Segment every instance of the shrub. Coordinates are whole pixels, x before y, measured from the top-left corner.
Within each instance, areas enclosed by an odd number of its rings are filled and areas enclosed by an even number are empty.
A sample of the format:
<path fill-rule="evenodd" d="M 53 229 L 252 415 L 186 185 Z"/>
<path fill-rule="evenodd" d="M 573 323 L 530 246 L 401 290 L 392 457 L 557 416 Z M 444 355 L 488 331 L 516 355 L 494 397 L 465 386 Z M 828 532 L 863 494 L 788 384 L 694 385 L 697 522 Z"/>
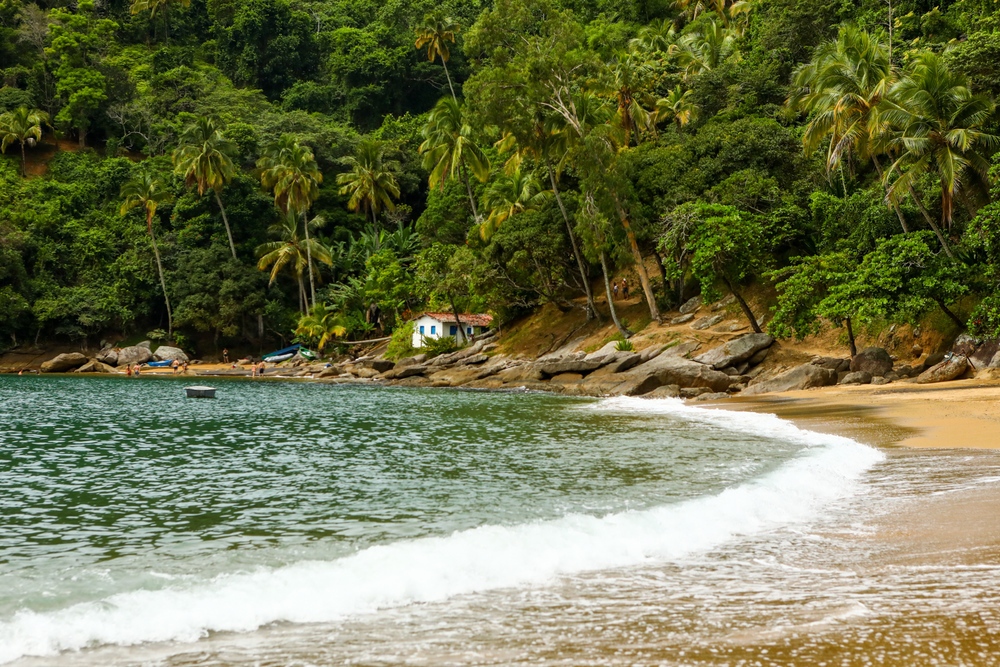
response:
<path fill-rule="evenodd" d="M 429 338 L 425 336 L 423 339 L 423 345 L 421 352 L 426 353 L 429 358 L 452 352 L 458 349 L 458 344 L 455 338 L 448 336 L 443 336 L 440 338 Z"/>
<path fill-rule="evenodd" d="M 393 331 L 385 354 L 385 358 L 395 360 L 414 355 L 416 351 L 412 344 L 412 339 L 415 329 L 415 324 L 412 322 L 408 322 L 402 326 L 397 328 Z"/>
<path fill-rule="evenodd" d="M 631 341 L 624 339 L 617 341 L 615 348 L 617 351 L 624 352 L 633 352 L 635 349 L 633 344 Z"/>

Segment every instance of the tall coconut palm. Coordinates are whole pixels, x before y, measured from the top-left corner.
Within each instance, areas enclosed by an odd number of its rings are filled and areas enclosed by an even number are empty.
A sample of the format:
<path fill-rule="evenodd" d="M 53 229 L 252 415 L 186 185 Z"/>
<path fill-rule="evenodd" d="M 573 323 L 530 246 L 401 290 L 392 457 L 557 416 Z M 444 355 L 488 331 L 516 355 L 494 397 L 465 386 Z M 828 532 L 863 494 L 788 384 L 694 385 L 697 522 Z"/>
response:
<path fill-rule="evenodd" d="M 325 304 L 318 304 L 300 319 L 295 332 L 297 336 L 309 341 L 315 341 L 316 351 L 322 353 L 327 344 L 338 338 L 342 338 L 347 335 L 347 320 L 342 314 Z"/>
<path fill-rule="evenodd" d="M 272 226 L 270 231 L 281 240 L 263 243 L 255 249 L 259 260 L 257 266 L 262 271 L 270 269 L 269 286 L 274 284 L 281 272 L 290 272 L 297 279 L 300 312 L 305 313 L 307 309 L 307 296 L 304 284 L 304 275 L 309 264 L 316 261 L 332 266 L 333 260 L 329 249 L 314 239 L 305 240 L 303 230 L 320 228 L 325 222 L 319 215 L 306 223 L 301 216 L 293 212 L 288 212 L 282 216 L 278 224 Z"/>
<path fill-rule="evenodd" d="M 261 170 L 261 181 L 263 186 L 273 191 L 276 206 L 285 213 L 305 217 L 312 204 L 318 197 L 318 185 L 322 182 L 323 178 L 311 149 L 301 144 L 290 135 L 286 135 L 266 148 L 264 155 L 258 160 L 257 165 Z M 309 238 L 309 225 L 304 225 L 311 301 L 312 308 L 316 306 L 315 283 L 312 260 L 310 255 L 312 245 Z"/>
<path fill-rule="evenodd" d="M 49 117 L 45 112 L 38 110 L 30 110 L 26 107 L 21 107 L 0 115 L 0 152 L 6 153 L 8 146 L 15 142 L 19 143 L 22 157 L 21 170 L 22 176 L 26 176 L 26 159 L 25 146 L 34 146 L 42 138 L 42 125 L 48 122 Z"/>
<path fill-rule="evenodd" d="M 451 18 L 440 12 L 433 12 L 426 15 L 423 21 L 416 29 L 417 38 L 415 44 L 416 49 L 427 49 L 428 60 L 432 62 L 440 56 L 451 93 L 453 99 L 457 99 L 447 66 L 447 62 L 450 58 L 450 50 L 448 43 L 455 43 L 455 36 L 459 29 L 458 24 Z"/>
<path fill-rule="evenodd" d="M 629 50 L 635 53 L 654 54 L 666 54 L 676 39 L 676 28 L 672 19 L 664 19 L 660 21 L 655 21 L 641 28 L 636 37 L 629 41 Z"/>
<path fill-rule="evenodd" d="M 887 172 L 887 180 L 898 175 L 889 187 L 889 198 L 897 199 L 912 188 L 913 181 L 925 173 L 933 173 L 939 181 L 941 192 L 941 226 L 950 231 L 953 221 L 954 197 L 961 192 L 987 188 L 990 163 L 983 153 L 992 153 L 1000 144 L 1000 138 L 983 130 L 994 114 L 995 105 L 988 97 L 971 93 L 964 75 L 950 71 L 943 59 L 934 52 L 922 52 L 915 57 L 905 75 L 892 89 L 893 99 L 884 113 L 885 120 L 900 129 L 896 142 L 901 148 L 901 154 Z"/>
<path fill-rule="evenodd" d="M 153 219 L 159 205 L 169 201 L 173 196 L 166 188 L 163 182 L 146 168 L 142 168 L 128 181 L 123 184 L 120 191 L 120 196 L 124 198 L 119 212 L 123 216 L 133 209 L 141 207 L 145 211 L 147 228 L 153 249 L 165 302 L 168 318 L 168 336 L 172 338 L 172 312 L 164 272 L 153 226 Z"/>
<path fill-rule="evenodd" d="M 502 223 L 519 213 L 542 206 L 548 193 L 542 190 L 537 178 L 529 172 L 525 173 L 519 169 L 510 174 L 501 174 L 484 194 L 484 204 L 490 211 L 486 220 L 480 227 L 480 236 L 487 241 Z"/>
<path fill-rule="evenodd" d="M 839 30 L 837 38 L 821 45 L 810 62 L 798 67 L 793 76 L 793 92 L 787 103 L 790 108 L 809 114 L 810 118 L 803 137 L 803 143 L 807 156 L 825 144 L 827 172 L 831 173 L 840 166 L 844 158 L 871 162 L 880 178 L 884 180 L 885 172 L 879 158 L 890 140 L 889 128 L 881 114 L 897 77 L 889 56 L 888 46 L 879 32 L 871 33 L 846 24 Z M 904 232 L 910 231 L 906 219 L 895 199 L 890 202 Z M 932 228 L 937 227 L 928 214 L 926 218 Z M 939 235 L 942 245 L 946 246 L 943 236 Z M 915 192 L 913 198 L 920 204 Z"/>
<path fill-rule="evenodd" d="M 468 175 L 468 171 L 483 183 L 489 178 L 490 167 L 488 159 L 473 138 L 473 131 L 470 125 L 464 121 L 461 104 L 454 98 L 441 98 L 430 112 L 427 123 L 421 132 L 425 140 L 418 149 L 423 156 L 423 166 L 429 173 L 429 184 L 431 188 L 443 186 L 445 181 L 459 174 L 465 184 L 473 214 L 477 223 L 481 222 Z"/>
<path fill-rule="evenodd" d="M 219 193 L 237 172 L 232 158 L 238 153 L 236 145 L 224 137 L 222 124 L 216 119 L 204 117 L 199 119 L 185 129 L 180 138 L 180 145 L 172 154 L 175 173 L 183 176 L 188 187 L 197 186 L 199 196 L 203 196 L 206 190 L 212 191 L 222 216 L 233 258 L 237 259 L 234 241 L 226 210 Z"/>
<path fill-rule="evenodd" d="M 652 128 L 652 116 L 648 109 L 654 103 L 648 92 L 650 86 L 651 68 L 641 55 L 630 53 L 621 55 L 609 70 L 608 88 L 616 108 L 614 119 L 615 123 L 624 134 L 623 147 L 630 146 L 633 135 L 637 136 Z"/>
<path fill-rule="evenodd" d="M 694 119 L 698 111 L 698 107 L 691 98 L 692 90 L 683 90 L 679 83 L 675 88 L 670 91 L 667 96 L 656 101 L 654 119 L 658 123 L 668 120 L 672 120 L 677 123 L 678 127 L 682 127 Z"/>
<path fill-rule="evenodd" d="M 190 6 L 192 0 L 132 0 L 130 7 L 130 11 L 133 16 L 145 11 L 149 11 L 151 19 L 154 19 L 158 13 L 162 13 L 164 17 L 164 22 L 165 40 L 169 45 L 169 5 L 176 4 L 185 8 Z M 154 30 L 154 40 L 155 38 L 155 28 Z"/>
<path fill-rule="evenodd" d="M 349 195 L 348 208 L 353 211 L 363 211 L 367 220 L 370 214 L 373 226 L 378 226 L 378 212 L 384 209 L 395 211 L 393 199 L 399 197 L 400 191 L 395 175 L 399 168 L 398 163 L 386 157 L 387 147 L 385 143 L 374 139 L 366 138 L 359 142 L 355 155 L 343 159 L 342 163 L 350 170 L 337 176 L 337 182 L 341 187 L 339 191 L 341 195 Z"/>

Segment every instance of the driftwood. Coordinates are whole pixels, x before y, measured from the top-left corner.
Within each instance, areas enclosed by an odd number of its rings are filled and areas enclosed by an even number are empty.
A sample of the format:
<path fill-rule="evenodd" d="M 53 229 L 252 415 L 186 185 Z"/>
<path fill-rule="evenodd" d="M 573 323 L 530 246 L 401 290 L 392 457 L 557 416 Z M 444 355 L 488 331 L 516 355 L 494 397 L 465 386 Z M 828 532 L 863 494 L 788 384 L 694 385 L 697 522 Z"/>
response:
<path fill-rule="evenodd" d="M 377 343 L 387 341 L 391 339 L 391 335 L 387 337 L 385 337 L 374 339 L 365 340 L 357 341 L 335 341 L 335 344 L 352 345 L 363 345 L 373 343 Z"/>

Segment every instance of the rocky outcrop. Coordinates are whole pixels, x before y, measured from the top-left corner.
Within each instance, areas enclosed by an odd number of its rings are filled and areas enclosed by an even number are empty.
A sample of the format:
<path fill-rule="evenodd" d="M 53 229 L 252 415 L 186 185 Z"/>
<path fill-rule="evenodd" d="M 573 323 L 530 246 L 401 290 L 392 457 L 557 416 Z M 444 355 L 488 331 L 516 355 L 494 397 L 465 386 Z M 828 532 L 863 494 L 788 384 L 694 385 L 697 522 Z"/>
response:
<path fill-rule="evenodd" d="M 380 373 L 384 373 L 394 368 L 396 364 L 392 361 L 387 359 L 379 358 L 371 361 L 371 368 Z"/>
<path fill-rule="evenodd" d="M 684 324 L 693 320 L 695 315 L 692 313 L 687 313 L 689 314 L 680 315 L 671 319 L 669 322 L 670 325 L 677 325 Z"/>
<path fill-rule="evenodd" d="M 41 364 L 40 370 L 44 373 L 54 373 L 70 371 L 79 367 L 88 362 L 88 358 L 84 355 L 77 352 L 60 354 L 53 358 Z"/>
<path fill-rule="evenodd" d="M 118 351 L 117 366 L 133 365 L 137 363 L 146 363 L 152 358 L 152 354 L 149 348 L 145 346 L 138 345 L 122 348 Z"/>
<path fill-rule="evenodd" d="M 969 368 L 969 363 L 967 357 L 960 355 L 954 355 L 949 358 L 921 373 L 914 381 L 917 384 L 924 384 L 942 382 L 954 380 L 959 378 L 967 372 Z"/>
<path fill-rule="evenodd" d="M 689 299 L 683 304 L 680 306 L 679 310 L 680 314 L 685 315 L 694 312 L 700 308 L 702 304 L 701 298 L 700 296 L 696 296 Z"/>
<path fill-rule="evenodd" d="M 832 385 L 837 382 L 837 372 L 811 364 L 801 365 L 774 378 L 761 381 L 751 385 L 743 391 L 741 395 L 753 395 L 774 392 L 799 390 Z"/>
<path fill-rule="evenodd" d="M 827 369 L 836 371 L 839 373 L 848 373 L 851 369 L 851 360 L 842 358 L 817 356 L 812 359 L 810 363 Z"/>
<path fill-rule="evenodd" d="M 736 365 L 749 359 L 758 352 L 771 346 L 775 340 L 771 335 L 761 333 L 745 335 L 724 344 L 694 358 L 695 361 L 708 365 L 717 370 Z"/>
<path fill-rule="evenodd" d="M 116 369 L 95 359 L 94 359 L 87 362 L 87 363 L 73 371 L 75 373 L 117 373 Z"/>
<path fill-rule="evenodd" d="M 413 364 L 407 365 L 397 364 L 396 367 L 383 374 L 384 379 L 395 380 L 423 375 L 428 370 L 427 366 L 419 364 Z M 367 371 L 372 369 L 363 369 Z"/>
<path fill-rule="evenodd" d="M 182 350 L 180 348 L 168 346 L 159 346 L 153 354 L 153 359 L 157 361 L 178 361 L 182 363 L 189 362 L 190 360 L 187 354 Z"/>
<path fill-rule="evenodd" d="M 662 354 L 652 361 L 642 364 L 624 373 L 617 374 L 621 381 L 612 393 L 631 396 L 643 395 L 661 386 L 674 384 L 684 388 L 704 387 L 714 391 L 726 391 L 732 382 L 731 377 L 704 364 L 670 355 Z"/>
<path fill-rule="evenodd" d="M 585 359 L 566 359 L 546 362 L 539 365 L 543 379 L 566 373 L 577 373 L 582 375 L 593 371 L 604 365 L 603 359 L 589 361 Z"/>
<path fill-rule="evenodd" d="M 96 354 L 96 360 L 112 367 L 118 365 L 118 352 L 116 348 L 106 347 Z"/>
<path fill-rule="evenodd" d="M 893 369 L 893 360 L 889 354 L 884 348 L 872 347 L 861 351 L 851 359 L 850 372 L 864 371 L 869 373 L 874 377 L 883 376 Z"/>
<path fill-rule="evenodd" d="M 712 316 L 706 316 L 699 319 L 690 325 L 693 330 L 704 330 L 716 325 L 723 321 L 725 315 L 716 315 Z"/>

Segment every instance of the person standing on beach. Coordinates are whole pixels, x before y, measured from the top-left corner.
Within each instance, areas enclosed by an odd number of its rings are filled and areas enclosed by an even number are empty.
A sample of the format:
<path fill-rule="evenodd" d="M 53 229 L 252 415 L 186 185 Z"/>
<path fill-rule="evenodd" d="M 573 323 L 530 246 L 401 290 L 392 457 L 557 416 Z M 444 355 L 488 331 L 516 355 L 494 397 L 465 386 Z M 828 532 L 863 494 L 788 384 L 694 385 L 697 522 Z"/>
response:
<path fill-rule="evenodd" d="M 173 360 L 173 361 L 171 365 L 172 369 L 172 372 L 175 376 L 179 371 L 180 367 L 180 363 L 177 359 Z"/>
<path fill-rule="evenodd" d="M 262 360 L 259 365 L 258 370 L 258 377 L 263 377 L 265 371 L 266 363 Z"/>
<path fill-rule="evenodd" d="M 133 370 L 133 374 L 135 377 L 139 377 L 141 372 L 141 366 L 137 361 L 134 366 Z"/>
<path fill-rule="evenodd" d="M 223 354 L 223 359 L 225 364 L 229 364 L 229 358 L 228 349 L 224 347 Z"/>
<path fill-rule="evenodd" d="M 251 363 L 251 377 L 256 379 L 257 375 L 257 371 L 258 367 L 256 362 Z"/>
<path fill-rule="evenodd" d="M 616 281 L 613 285 L 613 300 L 617 301 L 618 300 L 619 292 L 619 287 L 617 282 Z"/>
<path fill-rule="evenodd" d="M 622 292 L 624 301 L 629 299 L 629 286 L 627 281 L 624 277 L 622 280 Z"/>
<path fill-rule="evenodd" d="M 127 377 L 132 377 L 132 366 L 130 365 L 126 365 L 125 371 Z"/>

